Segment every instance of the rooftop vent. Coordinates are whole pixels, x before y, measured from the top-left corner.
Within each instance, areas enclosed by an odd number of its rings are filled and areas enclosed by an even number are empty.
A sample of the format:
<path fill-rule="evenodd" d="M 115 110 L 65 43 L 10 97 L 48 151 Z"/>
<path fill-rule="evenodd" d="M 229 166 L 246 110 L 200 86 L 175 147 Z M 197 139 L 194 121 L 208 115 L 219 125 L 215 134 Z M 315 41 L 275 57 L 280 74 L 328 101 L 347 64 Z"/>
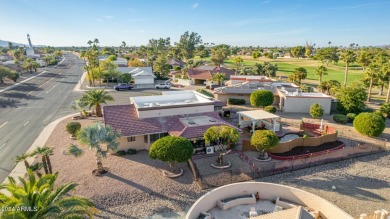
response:
<path fill-rule="evenodd" d="M 188 124 L 190 125 L 194 125 L 197 124 L 193 121 L 191 120 L 187 122 L 189 123 Z"/>

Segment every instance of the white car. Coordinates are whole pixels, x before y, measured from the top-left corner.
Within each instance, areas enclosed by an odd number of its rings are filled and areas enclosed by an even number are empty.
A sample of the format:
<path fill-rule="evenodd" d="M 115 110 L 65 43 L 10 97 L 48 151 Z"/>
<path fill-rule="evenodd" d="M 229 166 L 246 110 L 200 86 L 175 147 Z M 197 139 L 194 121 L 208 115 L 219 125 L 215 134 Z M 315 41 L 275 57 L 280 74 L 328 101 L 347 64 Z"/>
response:
<path fill-rule="evenodd" d="M 162 88 L 165 89 L 169 89 L 171 86 L 171 84 L 166 82 L 165 82 L 155 85 L 155 88 L 158 89 Z"/>

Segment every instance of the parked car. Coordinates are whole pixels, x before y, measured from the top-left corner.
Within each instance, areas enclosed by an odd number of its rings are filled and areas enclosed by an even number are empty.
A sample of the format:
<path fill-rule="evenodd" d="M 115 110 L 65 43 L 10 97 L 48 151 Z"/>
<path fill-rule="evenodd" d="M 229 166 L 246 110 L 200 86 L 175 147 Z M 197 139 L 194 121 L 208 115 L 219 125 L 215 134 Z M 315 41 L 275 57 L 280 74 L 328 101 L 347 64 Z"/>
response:
<path fill-rule="evenodd" d="M 214 85 L 214 84 L 210 86 L 210 89 L 213 90 L 216 88 L 219 88 L 221 86 L 219 85 Z"/>
<path fill-rule="evenodd" d="M 121 90 L 125 89 L 128 90 L 130 90 L 134 87 L 130 84 L 125 83 L 121 83 L 119 84 L 114 86 L 114 89 L 118 91 Z"/>
<path fill-rule="evenodd" d="M 165 89 L 169 89 L 171 86 L 171 84 L 167 82 L 165 82 L 155 85 L 156 90 L 157 89 L 164 88 Z"/>

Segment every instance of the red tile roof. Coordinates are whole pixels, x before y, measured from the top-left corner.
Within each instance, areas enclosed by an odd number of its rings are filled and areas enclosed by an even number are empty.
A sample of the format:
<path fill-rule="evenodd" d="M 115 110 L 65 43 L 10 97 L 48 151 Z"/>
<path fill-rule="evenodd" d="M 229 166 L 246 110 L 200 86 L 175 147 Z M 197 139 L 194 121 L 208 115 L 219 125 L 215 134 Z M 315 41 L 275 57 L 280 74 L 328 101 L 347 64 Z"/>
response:
<path fill-rule="evenodd" d="M 166 132 L 173 136 L 179 136 L 187 138 L 193 138 L 202 137 L 206 130 L 213 125 L 186 126 L 178 119 L 186 117 L 183 115 L 147 118 L 143 119 L 138 118 L 136 110 L 133 104 L 127 105 L 120 105 L 104 106 L 103 108 L 105 124 L 110 125 L 115 129 L 121 132 L 123 136 L 132 136 Z M 218 123 L 214 125 L 225 125 L 236 128 L 240 133 L 241 130 L 222 120 L 217 112 L 207 112 L 209 113 L 191 114 L 190 117 L 199 116 L 209 116 L 215 118 Z"/>
<path fill-rule="evenodd" d="M 234 75 L 234 71 L 231 69 L 226 68 L 222 67 L 214 66 L 198 66 L 200 67 L 190 69 L 188 70 L 188 74 L 190 78 L 206 80 L 211 79 L 213 75 L 219 72 L 227 74 L 226 75 L 226 77 L 230 77 L 230 75 Z"/>

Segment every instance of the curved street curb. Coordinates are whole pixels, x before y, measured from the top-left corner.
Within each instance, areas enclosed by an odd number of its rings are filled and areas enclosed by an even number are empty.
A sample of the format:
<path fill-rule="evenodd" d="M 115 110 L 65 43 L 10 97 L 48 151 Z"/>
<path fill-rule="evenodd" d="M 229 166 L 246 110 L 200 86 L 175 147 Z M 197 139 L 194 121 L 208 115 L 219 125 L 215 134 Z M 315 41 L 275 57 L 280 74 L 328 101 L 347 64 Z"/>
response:
<path fill-rule="evenodd" d="M 75 113 L 57 119 L 48 124 L 42 131 L 38 137 L 35 140 L 27 151 L 27 153 L 29 153 L 33 151 L 38 147 L 45 145 L 45 144 L 53 131 L 58 124 L 65 119 L 77 115 L 79 115 L 79 113 Z M 24 176 L 27 172 L 23 162 L 19 162 L 4 181 L 3 180 L 3 184 L 8 182 L 8 177 L 18 178 L 19 177 L 24 177 Z M 32 163 L 35 159 L 35 157 L 31 157 L 26 160 L 30 163 Z"/>

